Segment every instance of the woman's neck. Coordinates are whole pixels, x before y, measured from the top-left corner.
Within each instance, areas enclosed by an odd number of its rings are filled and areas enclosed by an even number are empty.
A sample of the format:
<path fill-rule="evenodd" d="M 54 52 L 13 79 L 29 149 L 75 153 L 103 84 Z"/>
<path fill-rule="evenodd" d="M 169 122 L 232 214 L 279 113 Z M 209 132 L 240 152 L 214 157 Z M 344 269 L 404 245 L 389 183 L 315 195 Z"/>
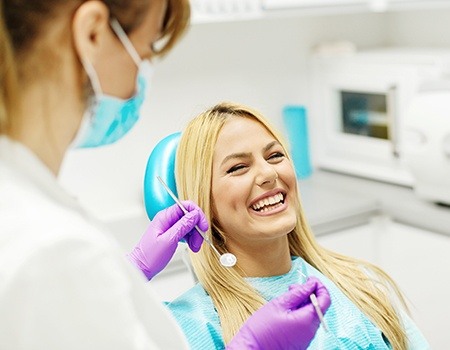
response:
<path fill-rule="evenodd" d="M 279 239 L 262 244 L 254 245 L 250 247 L 235 247 L 232 252 L 236 255 L 238 261 L 237 264 L 238 268 L 244 277 L 264 277 L 282 275 L 290 271 L 291 265 L 291 259 L 287 237 L 284 237 Z"/>

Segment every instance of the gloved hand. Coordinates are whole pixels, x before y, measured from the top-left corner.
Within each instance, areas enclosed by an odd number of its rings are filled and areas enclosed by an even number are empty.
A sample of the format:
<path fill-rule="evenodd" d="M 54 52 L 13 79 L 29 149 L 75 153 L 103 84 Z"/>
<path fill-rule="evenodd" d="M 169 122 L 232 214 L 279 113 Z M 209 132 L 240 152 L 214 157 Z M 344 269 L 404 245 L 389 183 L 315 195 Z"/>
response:
<path fill-rule="evenodd" d="M 128 257 L 146 276 L 150 280 L 163 269 L 169 262 L 175 253 L 178 243 L 181 239 L 185 240 L 192 251 L 198 252 L 203 242 L 203 238 L 194 227 L 196 225 L 205 232 L 208 228 L 208 223 L 205 215 L 199 207 L 192 201 L 181 201 L 188 213 L 184 214 L 180 207 L 176 204 L 157 213 L 137 245 Z"/>
<path fill-rule="evenodd" d="M 298 284 L 290 286 L 289 291 L 269 302 L 252 315 L 245 323 L 227 346 L 227 350 L 243 349 L 264 350 L 285 350 L 289 349 L 302 350 L 307 348 L 314 337 L 316 332 L 320 325 L 320 321 L 312 304 L 309 297 L 312 293 L 316 294 L 319 306 L 324 315 L 331 302 L 329 294 L 325 286 L 316 277 L 310 277 L 303 285 Z"/>

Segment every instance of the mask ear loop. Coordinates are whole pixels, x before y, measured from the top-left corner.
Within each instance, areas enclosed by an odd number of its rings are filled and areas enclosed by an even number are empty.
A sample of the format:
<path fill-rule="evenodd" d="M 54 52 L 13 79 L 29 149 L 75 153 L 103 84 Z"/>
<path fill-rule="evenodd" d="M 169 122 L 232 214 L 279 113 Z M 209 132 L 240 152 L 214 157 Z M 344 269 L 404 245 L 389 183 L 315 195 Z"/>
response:
<path fill-rule="evenodd" d="M 110 23 L 111 27 L 125 48 L 132 58 L 135 63 L 138 67 L 142 61 L 142 59 L 138 53 L 136 49 L 130 40 L 120 24 L 115 18 L 111 18 Z"/>
<path fill-rule="evenodd" d="M 86 73 L 89 78 L 92 89 L 94 93 L 95 98 L 93 100 L 91 95 L 90 97 L 90 101 L 86 102 L 89 104 L 95 109 L 98 102 L 98 97 L 102 95 L 102 91 L 98 76 L 92 64 L 86 58 L 80 57 L 81 63 Z M 88 112 L 86 111 L 83 116 L 81 120 L 80 125 L 76 134 L 69 147 L 69 148 L 73 149 L 78 147 L 86 133 L 87 133 L 91 123 L 93 123 L 93 118 L 94 114 L 92 111 Z"/>
<path fill-rule="evenodd" d="M 81 58 L 81 62 L 90 80 L 92 88 L 94 92 L 95 96 L 101 96 L 102 94 L 102 90 L 98 76 L 92 64 L 87 59 L 83 58 Z"/>

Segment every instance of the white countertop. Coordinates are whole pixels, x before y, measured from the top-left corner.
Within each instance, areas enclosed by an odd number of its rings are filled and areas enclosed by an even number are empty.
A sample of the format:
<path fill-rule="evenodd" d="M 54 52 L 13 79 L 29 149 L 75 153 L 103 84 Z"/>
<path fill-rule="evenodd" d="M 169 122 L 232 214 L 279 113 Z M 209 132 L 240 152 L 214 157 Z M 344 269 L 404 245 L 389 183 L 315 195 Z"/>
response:
<path fill-rule="evenodd" d="M 319 234 L 342 228 L 360 220 L 367 220 L 376 213 L 382 213 L 390 217 L 395 221 L 403 223 L 450 236 L 450 208 L 425 201 L 417 197 L 412 188 L 395 185 L 348 175 L 321 170 L 315 170 L 311 177 L 300 181 L 300 190 L 304 207 L 306 214 L 315 234 Z"/>
<path fill-rule="evenodd" d="M 340 187 L 339 182 L 335 180 L 333 175 L 320 172 L 316 172 L 310 178 L 299 181 L 301 201 L 308 221 L 315 235 L 319 235 L 367 223 L 373 215 L 379 213 L 380 206 L 377 200 L 370 196 Z"/>

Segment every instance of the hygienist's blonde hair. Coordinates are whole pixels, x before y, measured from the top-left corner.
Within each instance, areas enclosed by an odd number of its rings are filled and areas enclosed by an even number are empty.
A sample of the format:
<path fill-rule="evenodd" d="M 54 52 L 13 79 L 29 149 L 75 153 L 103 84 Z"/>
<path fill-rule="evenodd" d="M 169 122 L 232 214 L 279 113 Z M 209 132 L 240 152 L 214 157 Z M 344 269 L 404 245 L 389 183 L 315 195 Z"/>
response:
<path fill-rule="evenodd" d="M 288 237 L 291 256 L 299 256 L 316 268 L 336 284 L 347 297 L 366 315 L 371 319 L 389 341 L 394 350 L 407 350 L 407 339 L 399 318 L 389 297 L 389 290 L 393 289 L 404 305 L 403 298 L 394 281 L 378 267 L 363 261 L 341 255 L 325 249 L 318 245 L 308 225 L 298 196 L 297 207 L 297 225 Z M 182 199 L 190 199 L 198 203 L 205 213 L 212 227 L 206 234 L 221 253 L 226 252 L 226 236 L 219 230 L 214 214 L 211 193 L 213 155 L 216 142 L 221 129 L 230 116 L 235 116 L 254 119 L 259 122 L 282 144 L 288 155 L 286 144 L 281 136 L 274 130 L 260 113 L 245 106 L 229 103 L 221 103 L 194 118 L 188 125 L 182 135 L 177 152 L 176 173 L 177 191 Z M 249 285 L 239 273 L 238 267 L 231 269 L 224 269 L 220 264 L 214 252 L 209 246 L 204 244 L 198 254 L 191 254 L 192 264 L 198 279 L 212 299 L 219 315 L 225 342 L 229 342 L 249 316 L 267 302 Z M 363 272 L 369 270 L 372 278 Z"/>

